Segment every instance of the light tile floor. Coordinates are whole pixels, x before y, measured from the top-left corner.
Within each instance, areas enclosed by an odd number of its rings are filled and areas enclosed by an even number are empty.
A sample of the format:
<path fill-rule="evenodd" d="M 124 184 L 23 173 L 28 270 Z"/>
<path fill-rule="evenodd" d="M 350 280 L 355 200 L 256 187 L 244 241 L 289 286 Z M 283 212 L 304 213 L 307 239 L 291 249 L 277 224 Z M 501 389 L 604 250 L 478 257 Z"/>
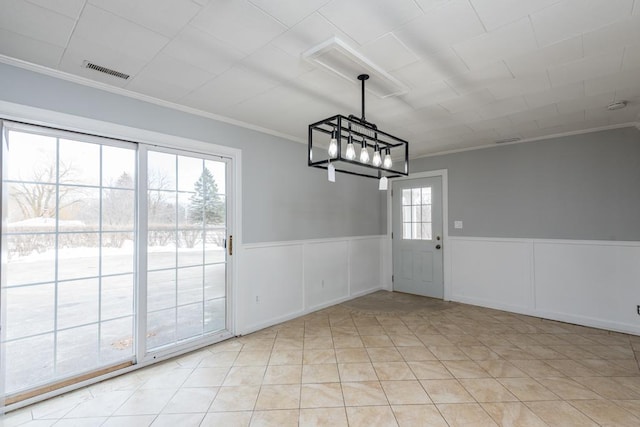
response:
<path fill-rule="evenodd" d="M 640 426 L 640 337 L 611 332 L 465 305 L 394 293 L 379 292 L 245 336 L 231 340 L 7 414 L 4 420 L 4 427 L 19 426 L 298 426 L 495 426 Z"/>

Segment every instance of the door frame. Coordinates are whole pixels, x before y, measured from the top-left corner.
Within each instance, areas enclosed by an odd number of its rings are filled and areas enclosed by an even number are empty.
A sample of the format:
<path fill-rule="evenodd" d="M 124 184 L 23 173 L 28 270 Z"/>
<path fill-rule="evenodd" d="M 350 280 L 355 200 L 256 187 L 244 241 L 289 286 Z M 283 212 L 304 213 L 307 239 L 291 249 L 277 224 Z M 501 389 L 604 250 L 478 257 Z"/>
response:
<path fill-rule="evenodd" d="M 391 193 L 393 186 L 393 182 L 432 177 L 441 177 L 442 181 L 442 215 L 443 237 L 442 245 L 443 251 L 443 301 L 451 301 L 451 266 L 450 262 L 451 258 L 449 251 L 448 216 L 448 169 L 441 169 L 436 170 L 413 173 L 406 177 L 393 178 L 387 190 L 386 199 L 387 203 L 387 231 L 386 248 L 385 253 L 387 254 L 384 269 L 384 280 L 387 284 L 386 289 L 393 291 L 393 285 L 392 279 L 393 269 L 393 254 L 391 234 L 393 229 L 393 214 Z"/>

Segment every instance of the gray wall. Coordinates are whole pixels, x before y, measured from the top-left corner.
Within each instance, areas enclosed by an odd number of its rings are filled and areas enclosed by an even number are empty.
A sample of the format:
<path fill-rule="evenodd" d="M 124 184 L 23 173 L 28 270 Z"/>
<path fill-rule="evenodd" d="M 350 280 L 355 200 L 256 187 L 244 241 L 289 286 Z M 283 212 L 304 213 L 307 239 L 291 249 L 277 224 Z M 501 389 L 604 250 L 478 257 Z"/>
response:
<path fill-rule="evenodd" d="M 243 211 L 243 241 L 247 243 L 381 234 L 385 232 L 384 195 L 378 192 L 376 180 L 338 174 L 336 184 L 327 183 L 326 172 L 306 166 L 306 146 L 269 135 L 92 88 L 0 63 L 0 100 L 138 128 L 242 149 Z M 308 123 L 300 123 L 305 129 Z"/>
<path fill-rule="evenodd" d="M 417 159 L 411 163 L 411 172 L 448 169 L 449 185 L 449 233 L 453 236 L 539 238 L 638 241 L 640 237 L 640 130 L 631 127 L 533 142 L 523 143 Z M 463 220 L 464 228 L 460 230 L 453 228 L 453 220 Z"/>

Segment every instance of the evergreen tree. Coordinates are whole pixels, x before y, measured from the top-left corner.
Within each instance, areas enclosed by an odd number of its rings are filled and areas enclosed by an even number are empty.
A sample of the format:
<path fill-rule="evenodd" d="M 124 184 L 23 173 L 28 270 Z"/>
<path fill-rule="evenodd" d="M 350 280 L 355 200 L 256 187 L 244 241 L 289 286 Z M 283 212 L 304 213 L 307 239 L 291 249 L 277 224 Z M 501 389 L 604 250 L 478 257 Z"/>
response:
<path fill-rule="evenodd" d="M 213 176 L 209 170 L 205 168 L 200 177 L 194 185 L 195 194 L 191 195 L 188 211 L 188 216 L 189 220 L 195 223 L 204 222 L 208 224 L 219 224 L 224 222 L 225 218 L 224 204 L 218 193 L 218 188 Z"/>

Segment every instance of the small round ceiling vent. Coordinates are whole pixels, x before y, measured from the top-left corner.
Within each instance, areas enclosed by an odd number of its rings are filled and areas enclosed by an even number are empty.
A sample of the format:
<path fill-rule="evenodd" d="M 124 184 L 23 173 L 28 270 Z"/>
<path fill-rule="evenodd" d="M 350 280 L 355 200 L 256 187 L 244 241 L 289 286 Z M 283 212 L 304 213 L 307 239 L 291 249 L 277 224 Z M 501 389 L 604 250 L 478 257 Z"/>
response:
<path fill-rule="evenodd" d="M 620 102 L 615 102 L 608 105 L 607 108 L 610 112 L 611 111 L 622 109 L 626 107 L 627 105 L 627 101 L 618 101 Z"/>

